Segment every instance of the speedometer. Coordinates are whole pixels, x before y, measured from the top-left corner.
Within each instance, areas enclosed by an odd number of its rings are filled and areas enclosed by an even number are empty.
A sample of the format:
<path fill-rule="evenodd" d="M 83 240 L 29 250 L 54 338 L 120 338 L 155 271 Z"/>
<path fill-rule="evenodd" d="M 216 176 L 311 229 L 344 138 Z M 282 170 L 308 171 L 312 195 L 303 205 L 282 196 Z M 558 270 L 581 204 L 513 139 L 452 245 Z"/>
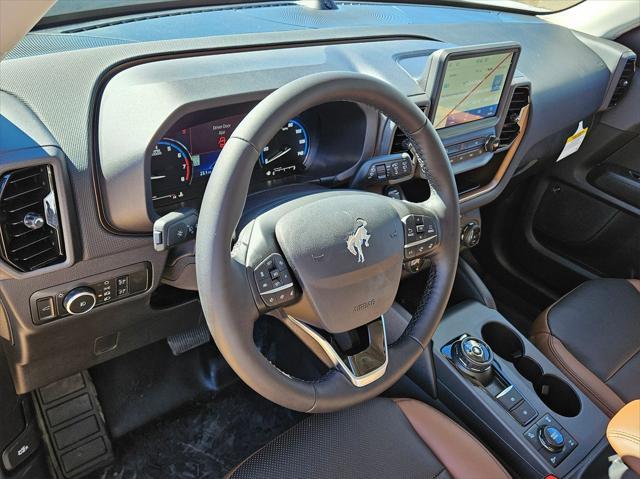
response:
<path fill-rule="evenodd" d="M 193 174 L 193 165 L 189 152 L 180 142 L 163 137 L 156 145 L 152 153 L 151 170 L 151 187 L 153 204 L 156 209 L 183 199 L 186 195 L 186 190 L 191 183 Z"/>
<path fill-rule="evenodd" d="M 309 151 L 309 144 L 307 131 L 300 121 L 293 119 L 283 126 L 276 135 L 263 150 L 260 158 L 260 162 L 264 174 L 268 177 L 278 177 L 291 175 L 296 173 L 303 168 L 305 160 Z"/>

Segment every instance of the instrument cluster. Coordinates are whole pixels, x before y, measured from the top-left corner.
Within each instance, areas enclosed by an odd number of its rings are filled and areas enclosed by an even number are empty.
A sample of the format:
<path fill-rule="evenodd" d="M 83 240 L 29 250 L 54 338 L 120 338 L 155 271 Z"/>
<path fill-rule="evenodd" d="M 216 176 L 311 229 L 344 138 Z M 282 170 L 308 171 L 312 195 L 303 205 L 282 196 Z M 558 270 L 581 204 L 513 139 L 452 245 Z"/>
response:
<path fill-rule="evenodd" d="M 352 166 L 361 158 L 366 127 L 365 115 L 356 105 L 347 103 L 336 103 L 313 108 L 288 121 L 264 148 L 256 165 L 252 181 L 252 190 L 258 190 L 284 183 L 304 182 L 339 173 Z M 156 144 L 151 152 L 150 169 L 151 197 L 154 208 L 159 215 L 185 206 L 199 207 L 209 178 L 226 143 L 247 112 L 218 117 L 213 111 L 205 122 L 201 114 L 195 119 L 179 122 L 180 126 L 169 130 Z M 347 120 L 354 119 L 359 120 L 340 126 L 333 120 L 336 114 Z M 334 157 L 333 151 L 340 151 L 340 156 Z M 336 149 L 342 143 L 344 148 Z"/>

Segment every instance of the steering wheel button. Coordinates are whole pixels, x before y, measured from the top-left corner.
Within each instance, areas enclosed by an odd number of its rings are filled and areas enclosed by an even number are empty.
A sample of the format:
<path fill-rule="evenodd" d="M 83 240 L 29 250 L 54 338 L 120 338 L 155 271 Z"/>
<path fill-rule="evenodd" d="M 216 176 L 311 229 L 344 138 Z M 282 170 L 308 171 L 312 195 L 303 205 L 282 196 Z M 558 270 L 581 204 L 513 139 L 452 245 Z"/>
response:
<path fill-rule="evenodd" d="M 280 272 L 280 278 L 283 283 L 286 284 L 291 282 L 291 277 L 288 271 L 286 270 L 284 270 Z"/>
<path fill-rule="evenodd" d="M 275 258 L 275 263 L 278 270 L 282 271 L 287 269 L 287 267 L 286 263 L 280 255 L 277 255 Z"/>
<path fill-rule="evenodd" d="M 405 248 L 404 253 L 405 259 L 410 259 L 414 258 L 417 254 L 417 249 L 415 246 L 411 246 L 407 248 Z"/>
<path fill-rule="evenodd" d="M 424 223 L 424 216 L 420 215 L 416 215 L 414 216 L 415 220 L 415 224 L 418 225 L 423 225 Z"/>
<path fill-rule="evenodd" d="M 280 272 L 278 269 L 274 269 L 270 271 L 270 276 L 272 280 L 276 280 L 276 279 L 280 278 Z"/>
<path fill-rule="evenodd" d="M 263 293 L 273 289 L 272 282 L 268 279 L 257 282 L 259 283 L 258 284 L 258 289 L 260 293 Z"/>

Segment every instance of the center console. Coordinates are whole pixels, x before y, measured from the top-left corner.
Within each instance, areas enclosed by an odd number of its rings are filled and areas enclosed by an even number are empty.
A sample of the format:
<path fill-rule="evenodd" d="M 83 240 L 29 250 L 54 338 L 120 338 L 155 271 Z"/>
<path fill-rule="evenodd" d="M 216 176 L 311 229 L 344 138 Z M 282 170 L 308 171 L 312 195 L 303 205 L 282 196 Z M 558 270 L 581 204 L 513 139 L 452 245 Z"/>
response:
<path fill-rule="evenodd" d="M 569 476 L 591 453 L 603 447 L 608 418 L 539 351 L 503 317 L 495 310 L 473 301 L 457 304 L 447 312 L 433 338 L 433 351 L 438 384 L 438 395 L 449 407 L 481 434 L 486 434 L 484 438 L 523 477 Z"/>

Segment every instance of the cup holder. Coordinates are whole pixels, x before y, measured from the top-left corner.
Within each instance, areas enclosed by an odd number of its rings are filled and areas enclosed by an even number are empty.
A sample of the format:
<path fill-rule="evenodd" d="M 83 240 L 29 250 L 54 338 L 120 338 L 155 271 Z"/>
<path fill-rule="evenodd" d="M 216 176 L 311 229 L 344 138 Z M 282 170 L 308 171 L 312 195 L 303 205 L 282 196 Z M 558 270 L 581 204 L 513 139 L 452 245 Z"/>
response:
<path fill-rule="evenodd" d="M 513 362 L 523 355 L 524 347 L 522 342 L 508 327 L 496 322 L 491 322 L 484 325 L 481 332 L 484 340 L 491 348 L 495 354 L 508 361 Z"/>
<path fill-rule="evenodd" d="M 551 410 L 560 415 L 567 417 L 573 417 L 579 414 L 581 407 L 580 400 L 572 387 L 564 380 L 556 376 L 544 373 L 543 369 L 535 359 L 524 355 L 524 345 L 522 341 L 509 327 L 497 322 L 491 322 L 484 325 L 481 332 L 483 340 L 492 348 L 494 354 L 507 361 L 512 363 L 520 375 L 531 383 L 537 395 Z"/>

